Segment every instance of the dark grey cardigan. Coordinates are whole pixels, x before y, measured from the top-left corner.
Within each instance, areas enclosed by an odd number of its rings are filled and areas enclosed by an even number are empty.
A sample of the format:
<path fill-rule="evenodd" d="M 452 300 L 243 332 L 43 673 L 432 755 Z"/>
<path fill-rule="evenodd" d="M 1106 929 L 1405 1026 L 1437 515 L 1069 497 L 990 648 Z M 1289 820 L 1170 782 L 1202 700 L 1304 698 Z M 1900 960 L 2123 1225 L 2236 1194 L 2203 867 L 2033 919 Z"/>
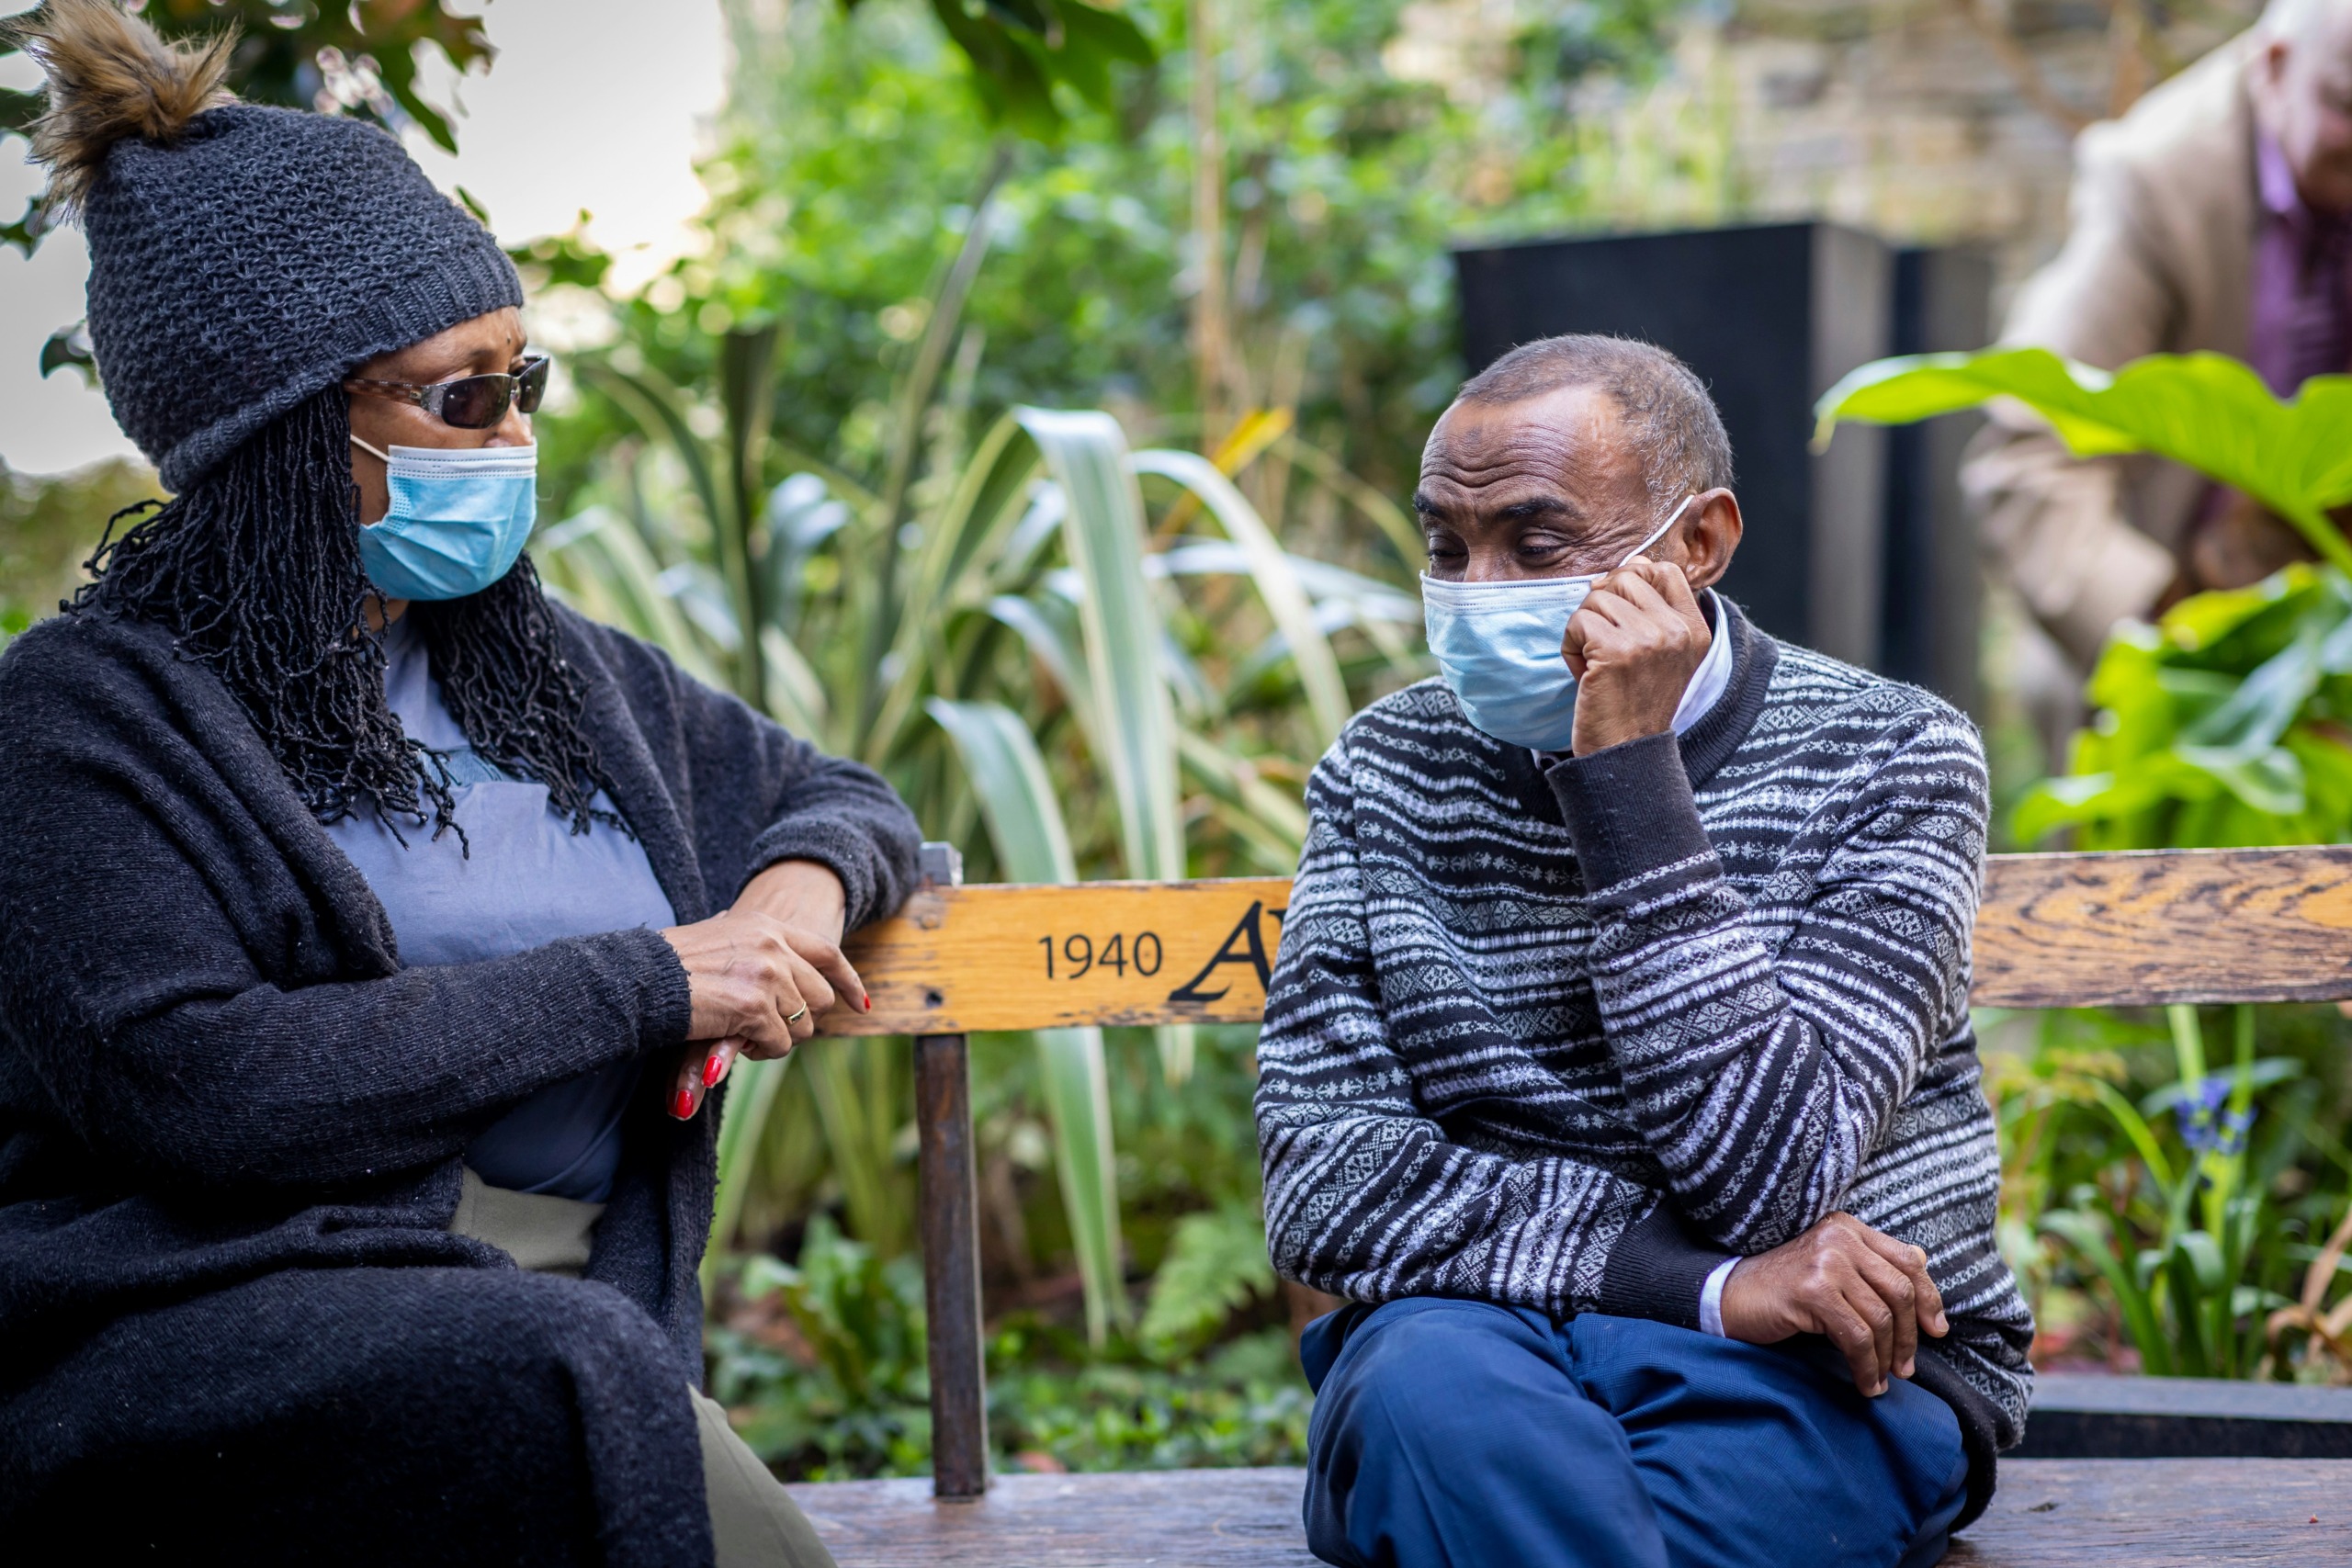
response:
<path fill-rule="evenodd" d="M 402 969 L 380 904 L 301 803 L 226 687 L 151 626 L 63 615 L 22 636 L 0 660 L 0 1540 L 56 1539 L 87 1560 L 175 1547 L 262 1561 L 707 1563 L 711 1552 L 687 1383 L 701 1380 L 697 1270 L 712 1214 L 717 1100 L 686 1124 L 665 1115 L 658 1071 L 630 1110 L 624 1161 L 584 1282 L 520 1274 L 504 1253 L 449 1233 L 465 1144 L 505 1110 L 547 1084 L 685 1040 L 689 986 L 672 948 L 644 929 L 572 939 L 481 964 Z M 564 612 L 567 653 L 589 683 L 588 720 L 612 789 L 682 922 L 711 915 L 767 863 L 809 857 L 841 874 L 853 927 L 893 910 L 911 884 L 918 835 L 911 815 L 875 773 L 821 754 L 638 641 Z"/>

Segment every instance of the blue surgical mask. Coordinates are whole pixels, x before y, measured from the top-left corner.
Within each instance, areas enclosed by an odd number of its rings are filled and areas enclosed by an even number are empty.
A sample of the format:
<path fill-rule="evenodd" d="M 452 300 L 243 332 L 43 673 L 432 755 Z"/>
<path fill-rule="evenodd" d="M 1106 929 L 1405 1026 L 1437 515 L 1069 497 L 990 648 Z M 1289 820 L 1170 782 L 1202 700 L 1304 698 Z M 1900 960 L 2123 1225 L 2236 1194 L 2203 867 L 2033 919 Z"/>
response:
<path fill-rule="evenodd" d="M 1439 663 L 1442 678 L 1474 727 L 1499 740 L 1540 750 L 1563 751 L 1571 750 L 1577 684 L 1561 650 L 1568 622 L 1605 573 L 1487 583 L 1453 582 L 1421 577 L 1428 646 Z M 1690 497 L 1625 558 L 1630 562 L 1664 536 L 1696 497 Z"/>
<path fill-rule="evenodd" d="M 354 443 L 386 461 L 390 505 L 384 519 L 359 531 L 359 550 L 369 582 L 387 599 L 438 601 L 466 597 L 488 588 L 507 574 L 524 549 L 536 519 L 536 446 L 425 449 L 396 446 L 383 453 L 354 436 Z"/>

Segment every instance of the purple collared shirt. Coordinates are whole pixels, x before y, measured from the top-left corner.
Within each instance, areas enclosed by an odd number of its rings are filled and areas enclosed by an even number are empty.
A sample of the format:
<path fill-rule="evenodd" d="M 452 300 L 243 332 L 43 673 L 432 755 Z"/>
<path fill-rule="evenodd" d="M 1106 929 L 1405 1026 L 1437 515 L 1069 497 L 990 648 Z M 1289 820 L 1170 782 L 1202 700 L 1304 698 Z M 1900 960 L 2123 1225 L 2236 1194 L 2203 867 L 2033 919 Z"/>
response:
<path fill-rule="evenodd" d="M 2268 134 L 2256 133 L 2257 184 L 2264 212 L 2254 256 L 2248 351 L 2249 361 L 2278 396 L 2290 397 L 2311 375 L 2344 373 L 2352 368 L 2352 214 L 2316 211 L 2302 200 L 2282 151 Z"/>

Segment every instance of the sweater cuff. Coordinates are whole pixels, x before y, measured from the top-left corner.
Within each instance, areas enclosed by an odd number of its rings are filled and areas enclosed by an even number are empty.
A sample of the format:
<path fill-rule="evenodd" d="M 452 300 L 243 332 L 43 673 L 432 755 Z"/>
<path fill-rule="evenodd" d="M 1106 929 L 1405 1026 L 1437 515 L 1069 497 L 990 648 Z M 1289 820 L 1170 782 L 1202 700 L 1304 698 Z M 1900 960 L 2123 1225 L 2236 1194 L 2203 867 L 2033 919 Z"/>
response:
<path fill-rule="evenodd" d="M 2021 1439 L 2009 1419 L 1982 1393 L 1973 1387 L 1937 1346 L 1922 1343 L 1916 1359 L 1914 1383 L 1942 1399 L 1952 1410 L 1960 1427 L 1962 1447 L 1968 1464 L 1967 1499 L 1949 1529 L 1955 1533 L 1975 1521 L 1986 1509 L 1996 1486 L 1998 1450 Z"/>
<path fill-rule="evenodd" d="M 1675 735 L 1663 732 L 1559 761 L 1546 774 L 1558 800 L 1589 891 L 1594 892 L 1678 863 L 1712 854 L 1713 848 L 1701 820 Z"/>
<path fill-rule="evenodd" d="M 1701 1300 L 1710 1275 L 1734 1256 L 1697 1240 L 1682 1223 L 1670 1200 L 1661 1198 L 1645 1217 L 1620 1236 L 1611 1252 L 1599 1292 L 1599 1311 L 1608 1314 L 1659 1322 L 1695 1330 L 1702 1328 Z"/>
<path fill-rule="evenodd" d="M 692 992 L 690 977 L 675 948 L 655 929 L 641 927 L 608 933 L 613 944 L 628 954 L 628 961 L 641 974 L 645 998 L 639 1023 L 640 1046 L 657 1051 L 685 1042 L 692 1021 Z"/>
<path fill-rule="evenodd" d="M 853 931 L 893 911 L 881 907 L 880 879 L 876 873 L 873 843 L 865 833 L 833 821 L 788 818 L 769 828 L 754 843 L 744 875 L 745 884 L 770 866 L 787 860 L 808 860 L 830 868 L 842 884 L 845 907 L 844 931 Z"/>

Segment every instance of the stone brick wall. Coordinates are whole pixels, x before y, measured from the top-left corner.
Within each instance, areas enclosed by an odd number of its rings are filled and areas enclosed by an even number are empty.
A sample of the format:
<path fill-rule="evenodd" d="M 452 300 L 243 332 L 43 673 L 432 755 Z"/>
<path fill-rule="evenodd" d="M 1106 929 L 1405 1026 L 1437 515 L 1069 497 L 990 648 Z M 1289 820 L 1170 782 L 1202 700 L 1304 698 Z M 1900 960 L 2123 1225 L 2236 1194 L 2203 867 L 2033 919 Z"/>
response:
<path fill-rule="evenodd" d="M 1820 215 L 1903 240 L 1983 243 L 1997 260 L 1996 304 L 2063 240 L 2073 133 L 2084 124 L 2122 109 L 2141 92 L 2252 22 L 2261 0 L 1699 0 L 1677 28 L 1670 69 L 1645 85 L 1595 80 L 1575 89 L 1571 111 L 1595 139 L 1580 177 L 1593 184 L 1597 222 L 1628 228 Z M 1509 62 L 1511 43 L 1556 0 L 1424 0 L 1411 7 L 1388 59 L 1398 73 L 1446 82 L 1457 96 L 1472 97 Z"/>
<path fill-rule="evenodd" d="M 2258 8 L 2245 0 L 2209 7 L 2164 29 L 2139 33 L 2117 21 L 2147 15 L 2137 2 L 2010 5 L 2007 15 L 1961 0 L 1871 5 L 1827 0 L 1740 5 L 1725 22 L 1690 28 L 1683 50 L 1717 54 L 1732 96 L 1736 155 L 1747 210 L 1761 215 L 1818 214 L 1901 238 L 1977 241 L 1994 247 L 2003 292 L 2058 247 L 2064 236 L 2073 130 L 2127 106 L 2138 93 L 2238 30 Z"/>

